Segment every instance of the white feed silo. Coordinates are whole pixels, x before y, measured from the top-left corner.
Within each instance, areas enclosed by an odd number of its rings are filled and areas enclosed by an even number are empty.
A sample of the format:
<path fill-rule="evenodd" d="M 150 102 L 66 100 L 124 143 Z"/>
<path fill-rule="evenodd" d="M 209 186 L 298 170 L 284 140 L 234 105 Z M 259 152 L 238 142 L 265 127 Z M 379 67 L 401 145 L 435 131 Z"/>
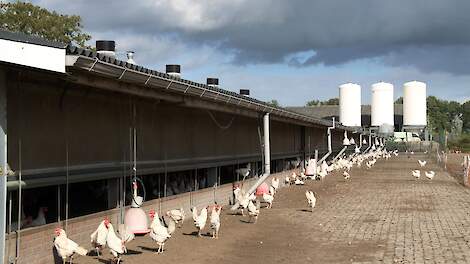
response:
<path fill-rule="evenodd" d="M 345 126 L 357 127 L 361 127 L 361 86 L 357 84 L 350 83 L 346 83 L 339 86 L 339 115 L 340 123 Z"/>
<path fill-rule="evenodd" d="M 383 125 L 394 125 L 394 103 L 393 90 L 394 88 L 392 84 L 383 82 L 379 82 L 372 85 L 372 92 L 371 115 L 371 125 L 374 126 L 379 127 Z"/>
<path fill-rule="evenodd" d="M 426 91 L 426 83 L 415 81 L 404 83 L 403 88 L 403 125 L 411 127 L 423 127 L 427 125 L 427 118 Z"/>

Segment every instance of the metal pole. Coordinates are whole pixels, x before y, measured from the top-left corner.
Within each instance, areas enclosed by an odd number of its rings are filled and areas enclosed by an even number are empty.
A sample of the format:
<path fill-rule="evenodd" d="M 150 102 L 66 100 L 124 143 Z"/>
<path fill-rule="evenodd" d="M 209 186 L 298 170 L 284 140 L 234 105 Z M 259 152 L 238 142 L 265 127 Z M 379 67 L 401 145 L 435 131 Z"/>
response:
<path fill-rule="evenodd" d="M 68 152 L 69 154 L 68 147 L 68 140 L 66 140 L 66 192 L 65 217 L 65 231 L 67 231 L 69 214 L 69 161 Z"/>
<path fill-rule="evenodd" d="M 267 178 L 270 174 L 270 146 L 269 141 L 270 143 L 269 128 L 270 128 L 269 123 L 269 113 L 265 113 L 263 121 L 264 121 L 264 153 L 265 151 L 264 160 L 264 164 L 265 172 L 258 180 L 248 191 L 247 194 L 249 195 L 255 191 L 257 187 L 263 183 Z M 231 210 L 235 210 L 239 207 L 239 203 L 237 201 L 231 208 Z"/>
<path fill-rule="evenodd" d="M 0 166 L 1 170 L 0 175 L 0 264 L 5 258 L 5 251 L 6 215 L 7 188 L 7 173 L 8 175 L 7 166 L 7 95 L 7 89 L 5 79 L 5 75 L 4 71 L 0 71 Z"/>
<path fill-rule="evenodd" d="M 57 209 L 58 207 L 57 211 L 58 213 L 57 218 L 57 222 L 60 223 L 61 219 L 61 201 L 60 203 L 61 199 L 61 193 L 60 189 L 61 185 L 57 185 Z"/>
<path fill-rule="evenodd" d="M 331 131 L 333 128 L 334 130 L 336 126 L 335 123 L 335 117 L 333 117 L 332 120 L 333 124 L 332 127 L 328 127 L 327 129 L 328 141 L 328 150 L 327 154 L 326 154 L 316 163 L 322 163 L 330 154 L 331 156 L 332 150 L 332 140 Z"/>
<path fill-rule="evenodd" d="M 348 146 L 344 146 L 342 150 L 336 155 L 332 161 L 333 162 L 334 162 L 346 151 L 347 147 Z"/>
<path fill-rule="evenodd" d="M 198 172 L 197 167 L 194 172 L 194 191 L 196 192 L 198 189 Z"/>
<path fill-rule="evenodd" d="M 163 196 L 166 197 L 167 195 L 167 166 L 166 159 L 165 157 L 165 161 L 164 166 L 165 166 L 164 181 L 164 189 Z"/>
<path fill-rule="evenodd" d="M 263 125 L 264 123 L 264 152 L 265 170 L 265 174 L 269 175 L 270 173 L 270 135 L 269 128 L 270 130 L 269 117 L 269 113 L 266 113 L 264 116 L 263 121 L 264 119 Z"/>
<path fill-rule="evenodd" d="M 309 160 L 311 157 L 311 137 L 309 134 L 308 138 L 308 142 L 309 150 L 308 149 Z"/>
<path fill-rule="evenodd" d="M 19 161 L 18 186 L 18 216 L 17 221 L 18 225 L 16 241 L 16 258 L 15 262 L 17 262 L 19 257 L 20 245 L 20 239 L 21 223 L 22 201 L 21 203 L 22 197 L 22 188 L 21 184 L 22 176 L 22 172 L 21 147 L 21 135 L 18 143 L 19 149 L 19 158 L 18 163 Z"/>
<path fill-rule="evenodd" d="M 11 235 L 12 229 L 11 231 L 12 215 L 12 205 L 13 207 L 12 198 L 12 193 L 10 190 L 9 195 L 9 204 L 8 221 L 8 235 L 9 233 L 8 242 L 8 247 L 6 252 L 9 262 L 10 260 L 10 243 Z"/>
<path fill-rule="evenodd" d="M 137 157 L 136 152 L 136 115 L 136 111 L 135 102 L 133 101 L 133 140 L 133 171 L 134 181 L 136 181 L 137 173 L 137 168 L 136 161 Z"/>

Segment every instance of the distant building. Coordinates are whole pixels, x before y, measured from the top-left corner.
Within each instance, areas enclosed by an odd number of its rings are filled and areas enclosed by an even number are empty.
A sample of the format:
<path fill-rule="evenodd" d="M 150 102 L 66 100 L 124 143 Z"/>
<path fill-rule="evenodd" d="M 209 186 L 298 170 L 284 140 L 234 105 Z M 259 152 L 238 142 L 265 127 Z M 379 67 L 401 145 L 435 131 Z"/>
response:
<path fill-rule="evenodd" d="M 325 119 L 329 120 L 334 116 L 339 122 L 339 105 L 320 105 L 318 106 L 313 106 L 291 107 L 285 107 L 289 110 L 297 112 L 301 114 L 313 117 Z M 394 115 L 395 131 L 401 131 L 403 124 L 403 104 L 394 104 Z M 363 127 L 369 127 L 371 124 L 371 105 L 362 105 L 361 109 L 362 117 L 361 119 Z"/>

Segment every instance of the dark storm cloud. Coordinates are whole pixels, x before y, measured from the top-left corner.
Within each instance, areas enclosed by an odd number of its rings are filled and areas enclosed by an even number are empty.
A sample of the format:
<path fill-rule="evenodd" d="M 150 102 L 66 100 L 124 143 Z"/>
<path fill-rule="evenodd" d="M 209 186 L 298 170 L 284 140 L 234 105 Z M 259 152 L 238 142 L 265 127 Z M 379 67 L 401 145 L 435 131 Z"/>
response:
<path fill-rule="evenodd" d="M 289 55 L 305 51 L 315 51 L 313 55 L 297 65 L 308 65 L 315 64 L 336 65 L 367 58 L 381 58 L 385 64 L 397 66 L 410 65 L 424 71 L 439 71 L 460 74 L 470 73 L 470 67 L 462 67 L 470 64 L 470 58 L 467 54 L 470 46 L 470 1 L 458 0 L 308 0 L 259 0 L 255 1 L 241 0 L 219 1 L 204 0 L 200 1 L 172 0 L 164 1 L 58 1 L 44 0 L 37 3 L 70 13 L 81 14 L 88 29 L 95 32 L 106 31 L 134 33 L 151 37 L 157 35 L 171 35 L 171 38 L 192 45 L 209 44 L 234 57 L 233 61 L 240 64 L 255 63 L 273 63 L 284 62 Z"/>

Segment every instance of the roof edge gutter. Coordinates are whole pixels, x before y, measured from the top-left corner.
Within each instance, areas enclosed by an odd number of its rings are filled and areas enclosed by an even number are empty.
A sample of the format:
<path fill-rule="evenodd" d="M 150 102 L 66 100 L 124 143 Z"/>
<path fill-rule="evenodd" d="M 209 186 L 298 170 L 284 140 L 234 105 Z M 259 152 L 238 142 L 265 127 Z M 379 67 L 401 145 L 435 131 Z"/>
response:
<path fill-rule="evenodd" d="M 213 100 L 217 102 L 230 103 L 239 107 L 244 107 L 257 112 L 264 112 L 279 116 L 302 121 L 316 125 L 321 125 L 326 126 L 331 125 L 330 121 L 322 119 L 317 119 L 278 107 L 274 107 L 257 100 L 233 95 L 216 90 L 218 89 L 206 88 L 204 85 L 200 87 L 194 84 L 188 83 L 183 80 L 177 80 L 156 75 L 155 74 L 147 73 L 122 66 L 103 61 L 97 58 L 87 57 L 88 56 L 68 54 L 70 55 L 66 55 L 66 66 L 73 67 L 83 70 L 96 73 L 110 77 L 116 77 L 115 79 L 134 83 L 146 86 L 150 86 L 151 79 L 155 79 L 166 82 L 173 85 L 177 84 L 186 87 L 184 91 L 185 95 L 190 90 L 200 95 L 201 98 L 208 100 Z M 110 67 L 121 71 L 120 76 L 115 76 L 108 71 L 99 70 L 98 65 Z M 144 81 L 140 82 L 128 78 L 126 73 L 131 73 L 142 77 Z M 352 131 L 350 128 L 340 126 L 345 130 Z"/>

